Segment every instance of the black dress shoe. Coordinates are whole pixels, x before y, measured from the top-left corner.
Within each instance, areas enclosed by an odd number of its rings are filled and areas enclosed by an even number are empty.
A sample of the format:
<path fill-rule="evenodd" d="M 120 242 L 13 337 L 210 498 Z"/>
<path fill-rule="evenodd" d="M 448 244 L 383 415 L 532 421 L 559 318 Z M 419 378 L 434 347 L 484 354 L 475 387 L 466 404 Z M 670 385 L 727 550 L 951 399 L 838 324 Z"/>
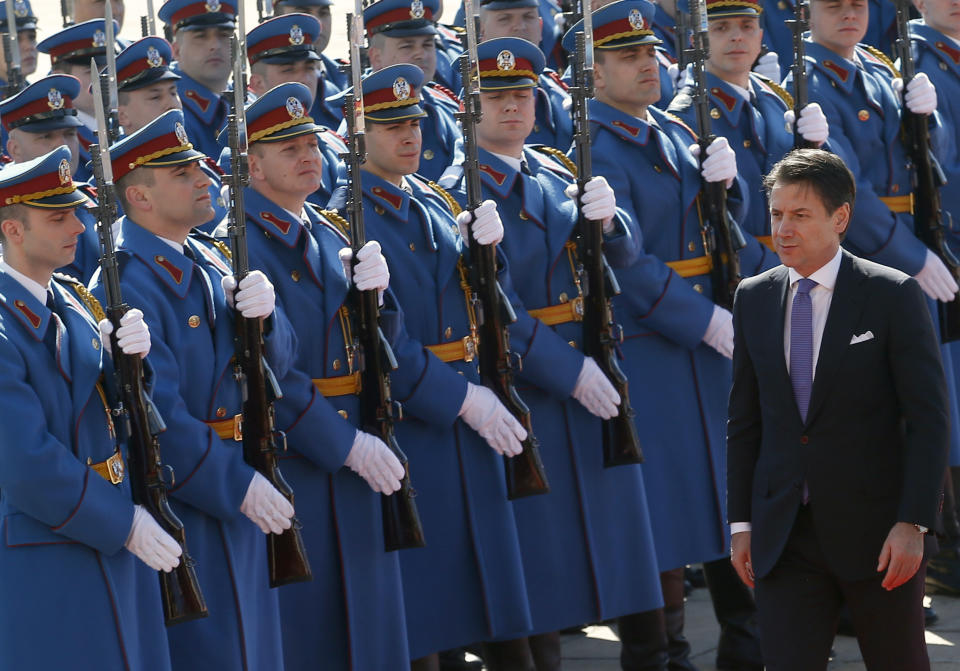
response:
<path fill-rule="evenodd" d="M 689 582 L 692 589 L 702 588 L 706 587 L 706 581 L 702 567 L 698 565 L 691 567 L 689 566 L 684 568 L 684 575 L 685 581 Z"/>
<path fill-rule="evenodd" d="M 453 650 L 443 651 L 439 653 L 440 671 L 481 671 L 484 664 L 480 661 L 467 661 L 465 658 L 465 649 L 457 649 Z"/>

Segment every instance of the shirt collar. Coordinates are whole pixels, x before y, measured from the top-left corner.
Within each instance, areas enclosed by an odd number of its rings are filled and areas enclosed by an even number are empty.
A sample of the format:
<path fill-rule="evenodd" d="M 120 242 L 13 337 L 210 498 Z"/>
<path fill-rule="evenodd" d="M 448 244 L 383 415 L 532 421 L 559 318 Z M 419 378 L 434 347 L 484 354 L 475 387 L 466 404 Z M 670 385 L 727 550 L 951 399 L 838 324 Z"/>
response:
<path fill-rule="evenodd" d="M 184 251 L 184 245 L 175 241 L 162 237 L 158 235 L 158 239 L 171 247 L 182 254 Z"/>
<path fill-rule="evenodd" d="M 832 291 L 835 286 L 842 258 L 842 252 L 839 247 L 833 258 L 820 268 L 811 274 L 808 278 L 814 281 L 820 286 Z M 793 268 L 788 268 L 790 284 L 792 286 L 803 277 Z"/>
<path fill-rule="evenodd" d="M 491 153 L 512 168 L 517 172 L 521 172 L 521 159 L 514 157 L 502 154 L 491 152 Z"/>
<path fill-rule="evenodd" d="M 745 88 L 740 87 L 737 85 L 730 82 L 725 82 L 726 84 L 745 100 L 750 103 L 751 99 L 751 91 Z"/>
<path fill-rule="evenodd" d="M 75 108 L 77 112 L 77 118 L 82 121 L 84 125 L 90 129 L 95 130 L 97 127 L 97 122 L 95 117 L 84 111 L 79 109 L 80 108 Z"/>
<path fill-rule="evenodd" d="M 33 296 L 42 304 L 46 305 L 49 288 L 49 282 L 44 286 L 8 265 L 4 260 L 0 259 L 0 269 L 18 282 Z"/>

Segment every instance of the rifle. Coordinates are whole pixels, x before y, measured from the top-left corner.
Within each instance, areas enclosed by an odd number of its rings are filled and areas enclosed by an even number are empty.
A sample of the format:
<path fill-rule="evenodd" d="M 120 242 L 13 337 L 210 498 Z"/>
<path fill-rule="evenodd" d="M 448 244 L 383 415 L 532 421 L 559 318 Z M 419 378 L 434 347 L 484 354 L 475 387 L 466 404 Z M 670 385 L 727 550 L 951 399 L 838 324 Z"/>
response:
<path fill-rule="evenodd" d="M 960 283 L 960 264 L 945 240 L 945 229 L 951 224 L 951 214 L 942 209 L 939 189 L 948 182 L 931 148 L 928 118 L 910 111 L 904 104 L 901 115 L 904 142 L 914 170 L 914 228 L 916 236 L 941 259 L 956 280 Z M 897 38 L 895 42 L 895 50 L 900 62 L 904 92 L 915 75 L 915 69 L 908 25 L 910 0 L 895 0 L 896 10 Z M 938 309 L 941 341 L 945 343 L 960 339 L 960 291 L 952 302 L 938 302 Z"/>
<path fill-rule="evenodd" d="M 805 44 L 802 36 L 808 28 L 809 21 L 807 15 L 808 6 L 805 0 L 794 0 L 794 19 L 784 21 L 792 32 L 793 54 L 794 61 L 791 67 L 793 83 L 794 139 L 794 148 L 816 148 L 816 143 L 805 140 L 796 128 L 799 121 L 801 112 L 808 102 L 807 79 L 805 60 Z"/>
<path fill-rule="evenodd" d="M 274 401 L 282 397 L 279 386 L 264 357 L 263 326 L 260 319 L 244 317 L 239 311 L 235 311 L 236 328 L 234 377 L 242 388 L 243 429 L 242 434 L 244 460 L 263 476 L 286 498 L 293 504 L 293 492 L 280 471 L 277 452 L 286 450 L 286 435 L 275 426 Z M 248 180 L 245 107 L 246 80 L 244 75 L 245 53 L 244 9 L 242 0 L 238 5 L 239 35 L 232 38 L 233 79 L 232 106 L 227 123 L 229 142 L 231 173 L 222 178 L 229 188 L 228 230 L 234 276 L 238 284 L 250 273 L 246 231 L 246 217 L 242 194 Z M 300 521 L 294 518 L 291 527 L 280 534 L 266 534 L 270 586 L 275 587 L 289 583 L 313 580 L 300 529 Z"/>
<path fill-rule="evenodd" d="M 60 0 L 62 23 L 63 29 L 72 26 L 75 22 L 73 18 L 73 0 Z"/>
<path fill-rule="evenodd" d="M 107 114 L 106 125 L 107 134 L 110 143 L 116 142 L 120 136 L 120 126 L 118 116 L 118 98 L 114 23 L 112 12 L 112 2 L 108 0 L 105 3 L 105 25 L 106 41 L 105 45 L 106 65 L 105 75 L 99 75 L 101 95 Z"/>
<path fill-rule="evenodd" d="M 169 505 L 166 488 L 173 485 L 174 475 L 170 466 L 162 466 L 158 436 L 166 427 L 151 399 L 145 392 L 141 356 L 124 354 L 114 338 L 110 338 L 116 384 L 120 398 L 111 411 L 117 430 L 118 441 L 126 440 L 128 448 L 127 465 L 131 483 L 133 501 L 147 510 L 161 527 L 177 541 L 182 551 L 179 565 L 169 573 L 158 571 L 165 621 L 167 626 L 208 616 L 207 607 L 197 579 L 194 560 L 188 553 L 184 527 Z M 120 326 L 120 320 L 130 308 L 122 299 L 117 261 L 112 236 L 112 225 L 117 216 L 116 197 L 102 99 L 94 95 L 96 115 L 98 122 L 98 143 L 90 147 L 94 175 L 98 191 L 97 230 L 100 246 L 100 268 L 105 293 L 106 313 L 116 333 Z M 96 64 L 91 62 L 92 72 L 96 72 Z"/>
<path fill-rule="evenodd" d="M 698 199 L 698 210 L 703 209 L 700 216 L 704 250 L 711 258 L 711 276 L 714 302 L 728 309 L 732 308 L 734 294 L 740 279 L 740 270 L 737 252 L 747 245 L 739 226 L 729 213 L 726 206 L 726 186 L 719 182 L 706 182 L 704 179 Z M 694 102 L 697 117 L 701 167 L 707 156 L 707 148 L 716 138 L 711 132 L 708 87 L 706 77 L 705 63 L 709 53 L 708 34 L 708 23 L 705 0 L 699 0 L 691 3 L 693 26 L 693 44 L 686 58 L 693 64 Z"/>
<path fill-rule="evenodd" d="M 577 248 L 583 250 L 583 261 L 578 262 L 576 281 L 583 293 L 583 316 L 584 354 L 593 358 L 619 393 L 621 400 L 617 416 L 603 421 L 602 448 L 604 467 L 642 463 L 643 457 L 637 430 L 634 422 L 635 412 L 630 404 L 628 382 L 617 361 L 616 346 L 622 338 L 621 328 L 614 320 L 610 298 L 620 293 L 619 283 L 604 257 L 602 222 L 586 219 L 580 206 L 576 231 Z M 591 139 L 588 100 L 593 97 L 593 34 L 590 4 L 584 1 L 583 31 L 575 35 L 575 54 L 573 72 L 573 85 L 570 89 L 574 127 L 574 142 L 577 170 L 578 204 L 592 176 Z"/>
<path fill-rule="evenodd" d="M 26 87 L 26 83 L 22 71 L 16 19 L 13 0 L 5 2 L 6 23 L 7 29 L 3 36 L 3 50 L 6 67 L 7 82 L 4 92 L 4 97 L 7 98 L 17 94 Z"/>
<path fill-rule="evenodd" d="M 147 0 L 146 7 L 146 15 L 141 16 L 141 27 L 142 37 L 147 37 L 156 35 L 156 29 L 154 9 L 152 0 Z"/>
<path fill-rule="evenodd" d="M 687 65 L 688 31 L 689 30 L 688 17 L 686 13 L 682 11 L 678 5 L 676 9 L 675 45 L 677 58 L 678 67 L 681 74 L 685 69 Z"/>
<path fill-rule="evenodd" d="M 521 368 L 521 358 L 510 350 L 509 325 L 517 320 L 515 312 L 497 279 L 496 244 L 481 245 L 470 232 L 468 236 L 470 264 L 469 275 L 472 308 L 478 328 L 474 336 L 478 341 L 479 370 L 482 382 L 492 389 L 511 414 L 523 425 L 527 433 L 521 454 L 512 458 L 504 456 L 504 461 L 508 499 L 513 499 L 550 492 L 539 450 L 539 443 L 534 435 L 529 409 L 515 390 L 513 374 Z M 476 126 L 481 117 L 479 84 L 479 71 L 477 55 L 476 22 L 472 0 L 464 0 L 467 48 L 459 60 L 464 88 L 463 111 L 456 114 L 463 128 L 465 158 L 463 164 L 467 200 L 466 209 L 472 212 L 482 204 L 483 199 L 479 165 Z"/>
<path fill-rule="evenodd" d="M 258 23 L 262 23 L 272 17 L 273 11 L 273 0 L 257 0 Z"/>
<path fill-rule="evenodd" d="M 400 490 L 391 495 L 381 495 L 384 541 L 386 551 L 426 546 L 423 531 L 410 478 L 408 460 L 396 440 L 394 425 L 402 416 L 402 408 L 392 398 L 389 373 L 397 368 L 396 358 L 379 325 L 380 312 L 378 290 L 359 291 L 354 285 L 351 289 L 351 300 L 357 317 L 359 334 L 356 341 L 361 369 L 360 413 L 363 431 L 379 436 L 403 465 L 404 471 Z M 352 88 L 344 100 L 344 117 L 347 124 L 348 151 L 341 155 L 346 165 L 349 188 L 346 211 L 350 226 L 350 241 L 356 265 L 356 255 L 367 242 L 364 223 L 361 166 L 366 159 L 365 130 L 359 49 L 364 33 L 361 0 L 355 0 L 355 13 L 347 16 Z"/>

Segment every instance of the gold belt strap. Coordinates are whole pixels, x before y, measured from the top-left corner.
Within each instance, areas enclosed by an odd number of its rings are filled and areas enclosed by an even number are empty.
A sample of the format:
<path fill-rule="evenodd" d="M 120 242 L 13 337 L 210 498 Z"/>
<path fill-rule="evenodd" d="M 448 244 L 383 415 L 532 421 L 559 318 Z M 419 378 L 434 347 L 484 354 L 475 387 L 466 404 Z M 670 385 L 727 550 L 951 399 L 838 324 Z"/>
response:
<path fill-rule="evenodd" d="M 898 196 L 879 197 L 880 199 L 893 213 L 914 213 L 914 193 Z"/>
<path fill-rule="evenodd" d="M 696 258 L 667 262 L 667 265 L 684 278 L 692 277 L 706 274 L 710 272 L 712 268 L 712 261 L 710 257 L 706 256 L 702 256 Z"/>
<path fill-rule="evenodd" d="M 776 252 L 772 238 L 772 236 L 768 235 L 766 236 L 756 236 L 757 240 L 772 251 Z"/>
<path fill-rule="evenodd" d="M 223 420 L 206 421 L 205 423 L 214 430 L 221 439 L 227 440 L 232 439 L 238 442 L 242 441 L 243 436 L 242 431 L 242 420 L 243 418 L 242 413 L 236 415 L 232 418 Z"/>
<path fill-rule="evenodd" d="M 350 395 L 359 393 L 361 389 L 361 380 L 359 371 L 348 375 L 326 378 L 317 378 L 312 380 L 315 386 L 324 397 L 330 397 Z"/>
<path fill-rule="evenodd" d="M 117 485 L 123 482 L 126 473 L 122 453 L 118 450 L 110 457 L 103 462 L 93 463 L 88 457 L 87 465 L 103 478 L 112 484 Z"/>
<path fill-rule="evenodd" d="M 452 362 L 459 361 L 472 362 L 477 353 L 477 346 L 476 339 L 472 336 L 466 336 L 460 340 L 447 343 L 426 346 L 426 348 L 437 356 L 442 362 Z"/>
<path fill-rule="evenodd" d="M 529 314 L 535 318 L 550 326 L 583 320 L 583 299 L 578 297 L 566 302 L 555 305 L 529 310 Z"/>

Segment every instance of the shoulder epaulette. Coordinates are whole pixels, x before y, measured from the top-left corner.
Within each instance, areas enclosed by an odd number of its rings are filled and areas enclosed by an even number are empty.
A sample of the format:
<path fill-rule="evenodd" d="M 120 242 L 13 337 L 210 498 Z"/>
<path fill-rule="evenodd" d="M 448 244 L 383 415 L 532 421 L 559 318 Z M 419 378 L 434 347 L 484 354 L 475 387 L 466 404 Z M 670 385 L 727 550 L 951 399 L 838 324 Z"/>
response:
<path fill-rule="evenodd" d="M 884 53 L 872 45 L 862 44 L 860 46 L 870 54 L 885 65 L 895 77 L 901 77 L 901 74 L 891 59 Z"/>
<path fill-rule="evenodd" d="M 546 145 L 538 144 L 539 145 L 528 145 L 533 150 L 557 160 L 570 172 L 572 176 L 576 177 L 578 173 L 576 163 L 558 149 L 554 147 Z"/>
<path fill-rule="evenodd" d="M 450 99 L 458 105 L 462 104 L 461 103 L 460 98 L 450 89 L 446 87 L 435 82 L 430 82 L 430 88 L 444 95 Z"/>
<path fill-rule="evenodd" d="M 450 193 L 438 184 L 432 180 L 426 182 L 430 188 L 434 190 L 448 205 L 454 217 L 458 216 L 463 211 L 459 204 Z"/>
<path fill-rule="evenodd" d="M 190 232 L 191 237 L 211 245 L 218 250 L 227 261 L 232 261 L 232 252 L 228 244 L 216 237 L 200 230 L 195 229 Z"/>
<path fill-rule="evenodd" d="M 54 276 L 73 289 L 80 299 L 90 312 L 98 323 L 107 317 L 101 303 L 81 282 L 67 275 L 55 274 Z"/>
<path fill-rule="evenodd" d="M 332 210 L 319 209 L 319 213 L 338 229 L 338 231 L 345 237 L 350 238 L 350 223 L 336 211 Z"/>
<path fill-rule="evenodd" d="M 569 91 L 569 86 L 560 76 L 555 70 L 550 70 L 545 73 L 549 78 L 555 82 L 565 91 Z"/>
<path fill-rule="evenodd" d="M 670 112 L 664 112 L 665 116 L 672 122 L 680 126 L 689 132 L 693 139 L 697 139 L 698 137 L 697 133 L 683 120 L 681 118 Z"/>
<path fill-rule="evenodd" d="M 787 107 L 792 109 L 794 105 L 794 101 L 792 96 L 788 91 L 772 80 L 765 76 L 757 73 L 753 73 L 759 80 L 786 103 Z"/>

